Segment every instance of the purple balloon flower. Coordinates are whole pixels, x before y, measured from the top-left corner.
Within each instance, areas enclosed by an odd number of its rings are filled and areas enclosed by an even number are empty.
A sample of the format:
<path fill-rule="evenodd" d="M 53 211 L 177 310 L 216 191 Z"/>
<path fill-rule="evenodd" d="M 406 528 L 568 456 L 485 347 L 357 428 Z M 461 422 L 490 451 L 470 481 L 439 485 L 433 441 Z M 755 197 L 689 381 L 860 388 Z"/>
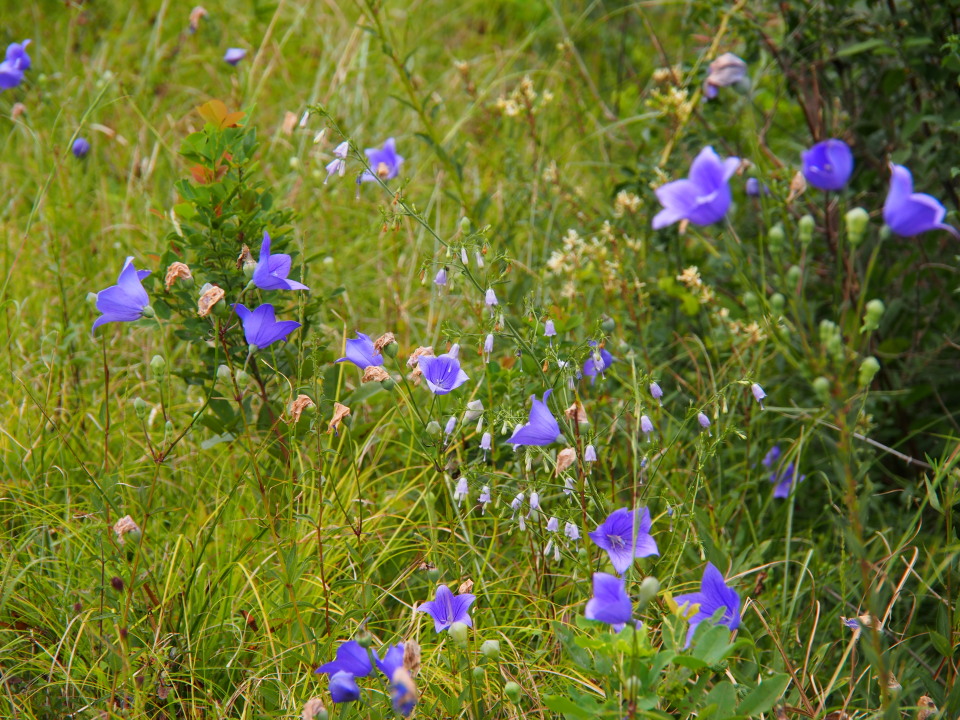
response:
<path fill-rule="evenodd" d="M 97 293 L 96 307 L 102 314 L 93 324 L 93 331 L 101 325 L 111 322 L 131 322 L 142 318 L 149 305 L 149 298 L 143 286 L 141 281 L 150 274 L 149 270 L 136 271 L 132 257 L 128 257 L 120 274 L 116 285 L 107 288 Z"/>
<path fill-rule="evenodd" d="M 476 599 L 475 594 L 465 593 L 455 596 L 446 585 L 442 585 L 437 588 L 435 600 L 426 602 L 417 607 L 417 611 L 427 613 L 435 621 L 435 629 L 437 633 L 447 629 L 456 621 L 472 627 L 472 620 L 468 613 L 469 608 Z"/>
<path fill-rule="evenodd" d="M 780 473 L 775 472 L 770 475 L 770 482 L 776 485 L 773 495 L 775 498 L 782 499 L 788 498 L 794 483 L 798 484 L 805 479 L 805 475 L 801 475 L 797 479 L 796 475 L 794 463 L 790 462 L 786 466 Z"/>
<path fill-rule="evenodd" d="M 421 356 L 418 361 L 418 365 L 431 391 L 437 395 L 447 394 L 461 385 L 469 379 L 466 373 L 462 370 L 459 361 L 453 353 L 447 353 L 436 357 L 426 356 Z"/>
<path fill-rule="evenodd" d="M 722 574 L 712 563 L 708 563 L 704 571 L 699 592 L 679 595 L 674 599 L 678 605 L 698 606 L 697 612 L 688 620 L 690 626 L 686 640 L 685 647 L 689 647 L 696 628 L 702 621 L 709 621 L 722 607 L 724 611 L 717 624 L 725 625 L 731 630 L 735 630 L 739 627 L 741 618 L 739 613 L 740 599 L 736 592 L 727 586 Z"/>
<path fill-rule="evenodd" d="M 368 148 L 364 150 L 373 172 L 365 171 L 360 178 L 360 182 L 372 182 L 379 178 L 383 180 L 393 179 L 399 174 L 399 170 L 404 161 L 403 157 L 397 154 L 395 146 L 395 139 L 391 137 L 386 140 L 381 148 Z"/>
<path fill-rule="evenodd" d="M 8 46 L 4 61 L 0 63 L 0 90 L 10 89 L 19 85 L 23 78 L 24 71 L 28 70 L 31 66 L 31 59 L 25 50 L 32 40 L 27 39 L 20 43 L 13 43 Z"/>
<path fill-rule="evenodd" d="M 235 303 L 233 307 L 242 321 L 245 337 L 248 344 L 259 349 L 265 348 L 279 340 L 286 339 L 289 334 L 301 326 L 300 322 L 292 321 L 276 321 L 274 307 L 270 304 L 264 303 L 252 311 L 239 303 Z"/>
<path fill-rule="evenodd" d="M 270 254 L 271 239 L 268 233 L 264 231 L 263 240 L 260 252 L 260 258 L 254 270 L 252 278 L 255 285 L 262 290 L 309 290 L 308 287 L 296 281 L 287 279 L 291 269 L 291 256 L 287 254 Z"/>
<path fill-rule="evenodd" d="M 379 670 L 386 676 L 388 680 L 392 680 L 394 674 L 397 669 L 403 666 L 404 648 L 404 643 L 397 643 L 386 649 L 382 661 L 375 653 L 374 660 Z"/>
<path fill-rule="evenodd" d="M 322 665 L 314 671 L 318 674 L 328 674 L 333 675 L 339 672 L 346 672 L 353 676 L 366 677 L 374 671 L 368 651 L 355 640 L 343 642 L 338 646 L 334 660 Z"/>
<path fill-rule="evenodd" d="M 960 237 L 956 229 L 942 222 L 946 214 L 946 209 L 936 198 L 924 193 L 914 193 L 911 173 L 904 166 L 891 164 L 891 184 L 883 209 L 883 219 L 892 231 L 898 235 L 908 237 L 937 229 L 946 230 L 955 236 Z"/>
<path fill-rule="evenodd" d="M 89 153 L 91 149 L 90 143 L 85 138 L 79 137 L 74 142 L 71 149 L 72 154 L 79 159 L 85 158 Z"/>
<path fill-rule="evenodd" d="M 331 697 L 334 703 L 343 703 L 357 701 L 360 697 L 360 690 L 355 680 L 354 675 L 344 671 L 333 673 L 328 684 Z"/>
<path fill-rule="evenodd" d="M 624 507 L 613 512 L 597 529 L 589 534 L 594 543 L 607 552 L 614 567 L 618 574 L 623 574 L 635 559 L 659 554 L 657 545 L 649 532 L 652 525 L 651 516 L 647 508 L 639 508 L 632 512 Z"/>
<path fill-rule="evenodd" d="M 696 225 L 708 225 L 722 220 L 731 202 L 731 192 L 728 182 L 741 163 L 739 158 L 732 157 L 722 160 L 709 145 L 701 151 L 691 165 L 689 178 L 666 183 L 655 190 L 657 197 L 664 208 L 653 218 L 652 229 L 661 229 L 681 220 L 687 220 Z"/>
<path fill-rule="evenodd" d="M 240 48 L 228 48 L 224 56 L 224 60 L 231 65 L 235 66 L 247 56 L 247 50 Z"/>
<path fill-rule="evenodd" d="M 592 340 L 589 344 L 594 350 L 584 364 L 583 369 L 583 374 L 589 377 L 594 381 L 597 374 L 601 374 L 612 365 L 615 359 L 606 349 L 602 348 L 597 349 L 598 342 Z"/>
<path fill-rule="evenodd" d="M 531 407 L 528 422 L 515 430 L 508 443 L 517 446 L 544 446 L 549 445 L 556 441 L 561 435 L 560 429 L 557 421 L 550 411 L 547 402 L 553 389 L 549 389 L 544 392 L 542 400 L 537 400 L 536 395 L 531 396 Z"/>
<path fill-rule="evenodd" d="M 358 331 L 357 330 L 355 339 L 346 339 L 346 356 L 334 361 L 338 362 L 348 361 L 354 364 L 362 370 L 371 366 L 379 366 L 383 365 L 383 356 L 374 349 L 374 341 L 368 336 Z"/>
<path fill-rule="evenodd" d="M 625 579 L 604 572 L 595 572 L 593 576 L 593 597 L 586 603 L 585 618 L 611 624 L 617 633 L 632 619 L 632 604 L 625 588 Z"/>
<path fill-rule="evenodd" d="M 808 150 L 802 153 L 802 173 L 808 183 L 817 188 L 829 191 L 841 190 L 847 183 L 853 171 L 854 161 L 850 148 L 844 141 L 837 139 L 829 139 L 824 141 L 817 143 Z"/>

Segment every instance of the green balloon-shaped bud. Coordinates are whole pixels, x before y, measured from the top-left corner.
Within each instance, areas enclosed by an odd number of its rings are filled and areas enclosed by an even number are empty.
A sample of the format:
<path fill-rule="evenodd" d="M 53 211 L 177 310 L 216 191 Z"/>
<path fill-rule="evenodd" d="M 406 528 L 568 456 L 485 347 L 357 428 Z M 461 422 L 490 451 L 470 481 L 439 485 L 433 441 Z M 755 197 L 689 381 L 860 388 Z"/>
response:
<path fill-rule="evenodd" d="M 847 212 L 845 216 L 845 220 L 847 240 L 851 246 L 856 247 L 861 244 L 869 223 L 869 215 L 865 209 L 857 207 Z"/>
<path fill-rule="evenodd" d="M 880 364 L 874 356 L 869 356 L 863 360 L 859 369 L 858 378 L 859 386 L 865 389 L 870 385 L 880 368 Z"/>
<path fill-rule="evenodd" d="M 509 681 L 504 686 L 504 694 L 512 704 L 518 704 L 521 696 L 521 688 L 515 681 Z"/>

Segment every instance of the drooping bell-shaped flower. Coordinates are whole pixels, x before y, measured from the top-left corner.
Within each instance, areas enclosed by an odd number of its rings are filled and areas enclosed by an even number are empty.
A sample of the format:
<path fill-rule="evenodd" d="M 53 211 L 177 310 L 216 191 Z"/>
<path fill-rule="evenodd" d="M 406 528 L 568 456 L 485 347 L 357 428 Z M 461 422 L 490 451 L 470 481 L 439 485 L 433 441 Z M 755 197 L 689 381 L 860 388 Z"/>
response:
<path fill-rule="evenodd" d="M 854 161 L 850 148 L 844 141 L 837 139 L 829 139 L 815 144 L 808 150 L 802 153 L 802 172 L 804 177 L 809 184 L 822 190 L 835 191 L 842 189 L 847 183 L 853 171 Z"/>
<path fill-rule="evenodd" d="M 913 192 L 913 182 L 911 174 L 904 166 L 891 164 L 891 179 L 890 188 L 883 209 L 884 222 L 895 234 L 905 237 L 915 236 L 936 229 L 944 230 L 960 238 L 960 233 L 953 227 L 942 222 L 946 214 L 946 208 L 935 198 L 929 194 Z"/>
<path fill-rule="evenodd" d="M 235 66 L 247 56 L 247 50 L 240 48 L 228 48 L 224 56 L 224 61 L 233 66 Z"/>
<path fill-rule="evenodd" d="M 327 173 L 327 177 L 324 181 L 324 185 L 334 173 L 341 177 L 345 176 L 346 165 L 346 161 L 349 151 L 349 143 L 343 140 L 333 151 L 334 159 L 325 166 Z"/>
<path fill-rule="evenodd" d="M 548 338 L 556 337 L 557 333 L 555 327 L 554 321 L 549 319 L 545 321 L 544 328 L 544 336 Z"/>
<path fill-rule="evenodd" d="M 485 304 L 490 307 L 498 305 L 498 300 L 495 292 L 493 288 L 487 288 L 485 295 Z"/>
<path fill-rule="evenodd" d="M 354 702 L 360 698 L 360 690 L 356 682 L 354 675 L 344 671 L 334 673 L 330 678 L 329 685 L 329 692 L 334 703 L 339 703 Z"/>
<path fill-rule="evenodd" d="M 653 219 L 652 229 L 661 229 L 683 219 L 701 227 L 723 220 L 731 202 L 731 192 L 728 182 L 740 165 L 739 158 L 731 157 L 722 160 L 709 145 L 701 151 L 691 164 L 690 173 L 688 178 L 667 183 L 656 189 L 655 193 L 663 208 Z"/>
<path fill-rule="evenodd" d="M 615 359 L 605 348 L 599 347 L 597 341 L 591 341 L 589 344 L 593 349 L 590 356 L 585 362 L 583 368 L 583 374 L 590 377 L 593 382 L 597 375 L 602 373 L 614 363 Z"/>
<path fill-rule="evenodd" d="M 443 287 L 447 285 L 448 277 L 447 270 L 445 267 L 441 267 L 436 274 L 434 280 L 435 285 L 439 287 Z"/>
<path fill-rule="evenodd" d="M 646 415 L 641 415 L 640 422 L 640 429 L 645 435 L 649 436 L 653 433 L 655 429 L 653 424 L 650 418 Z"/>
<path fill-rule="evenodd" d="M 649 390 L 652 397 L 657 400 L 661 407 L 662 405 L 662 398 L 664 393 L 658 383 L 652 382 L 649 386 Z"/>
<path fill-rule="evenodd" d="M 712 99 L 717 96 L 719 88 L 734 85 L 748 84 L 747 63 L 735 54 L 727 52 L 723 54 L 710 63 L 708 67 L 708 75 L 704 83 L 703 90 L 706 99 Z"/>
<path fill-rule="evenodd" d="M 517 446 L 546 446 L 556 441 L 562 435 L 557 421 L 550 411 L 547 402 L 553 389 L 548 389 L 544 394 L 542 400 L 537 400 L 535 395 L 531 396 L 532 405 L 527 423 L 515 430 L 508 443 Z"/>
<path fill-rule="evenodd" d="M 596 450 L 593 444 L 588 444 L 584 452 L 584 461 L 589 463 L 593 463 L 597 462 L 597 455 Z"/>
<path fill-rule="evenodd" d="M 766 396 L 766 394 L 762 387 L 756 383 L 751 384 L 751 391 L 755 399 L 758 403 L 763 410 L 764 408 L 763 401 Z"/>

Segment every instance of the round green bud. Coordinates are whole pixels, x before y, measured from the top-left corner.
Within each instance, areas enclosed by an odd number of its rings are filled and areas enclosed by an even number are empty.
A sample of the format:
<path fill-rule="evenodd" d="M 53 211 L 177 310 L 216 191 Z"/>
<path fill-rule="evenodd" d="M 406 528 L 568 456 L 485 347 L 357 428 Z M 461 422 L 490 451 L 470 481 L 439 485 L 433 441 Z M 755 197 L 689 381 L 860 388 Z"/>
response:
<path fill-rule="evenodd" d="M 785 297 L 780 293 L 774 293 L 770 299 L 771 308 L 775 314 L 780 315 L 782 314 L 785 306 Z"/>
<path fill-rule="evenodd" d="M 236 372 L 236 380 L 239 385 L 244 386 L 250 383 L 250 377 L 248 373 L 241 369 Z"/>
<path fill-rule="evenodd" d="M 803 273 L 800 267 L 796 265 L 792 265 L 787 271 L 785 278 L 790 290 L 793 291 L 801 285 L 803 277 Z"/>
<path fill-rule="evenodd" d="M 326 708 L 320 708 L 314 716 L 314 720 L 329 720 L 329 716 L 328 712 Z"/>
<path fill-rule="evenodd" d="M 851 246 L 856 247 L 862 242 L 866 230 L 869 223 L 869 214 L 863 208 L 857 207 L 847 212 L 845 216 L 845 220 L 847 239 Z"/>
<path fill-rule="evenodd" d="M 755 315 L 759 314 L 759 306 L 757 297 L 752 291 L 747 291 L 742 295 L 742 300 L 747 310 L 751 315 Z"/>
<path fill-rule="evenodd" d="M 365 630 L 358 633 L 355 639 L 358 645 L 365 649 L 371 647 L 373 642 L 373 638 L 371 634 Z"/>
<path fill-rule="evenodd" d="M 521 688 L 515 681 L 509 681 L 504 686 L 504 694 L 512 704 L 518 704 L 521 696 Z"/>
<path fill-rule="evenodd" d="M 172 421 L 168 420 L 165 424 L 165 441 L 169 441 L 173 437 L 175 429 Z"/>
<path fill-rule="evenodd" d="M 886 240 L 890 238 L 892 233 L 891 228 L 887 225 L 882 225 L 879 236 L 881 240 Z"/>
<path fill-rule="evenodd" d="M 637 595 L 637 603 L 638 611 L 642 609 L 657 597 L 660 589 L 660 584 L 658 579 L 653 576 L 647 576 L 641 583 Z"/>
<path fill-rule="evenodd" d="M 151 319 L 156 317 L 155 312 L 150 305 L 146 305 L 142 310 L 142 316 L 145 318 Z"/>
<path fill-rule="evenodd" d="M 217 379 L 228 383 L 231 379 L 231 370 L 226 364 L 222 364 L 218 366 L 216 374 Z"/>
<path fill-rule="evenodd" d="M 869 356 L 863 360 L 859 369 L 858 377 L 858 381 L 861 388 L 867 388 L 872 382 L 880 368 L 880 364 L 874 356 Z"/>
<path fill-rule="evenodd" d="M 159 380 L 163 379 L 164 375 L 165 375 L 166 365 L 164 358 L 159 355 L 154 355 L 150 362 L 150 366 L 154 379 Z"/>
<path fill-rule="evenodd" d="M 499 640 L 491 639 L 483 642 L 481 646 L 481 652 L 487 659 L 495 661 L 499 659 L 500 655 L 500 645 Z"/>
<path fill-rule="evenodd" d="M 807 214 L 800 218 L 798 225 L 799 241 L 805 246 L 811 242 L 815 228 L 815 221 L 812 215 Z"/>
<path fill-rule="evenodd" d="M 98 297 L 98 293 L 92 292 L 88 292 L 86 296 L 86 301 L 91 304 L 95 304 Z"/>
<path fill-rule="evenodd" d="M 776 252 L 782 249 L 786 239 L 786 235 L 783 227 L 781 223 L 776 223 L 768 232 L 767 238 L 768 242 L 768 247 L 772 252 Z"/>
<path fill-rule="evenodd" d="M 865 307 L 865 315 L 861 332 L 871 332 L 877 330 L 885 310 L 885 305 L 880 299 L 873 299 L 868 302 Z"/>
<path fill-rule="evenodd" d="M 461 622 L 454 622 L 450 627 L 448 631 L 451 638 L 456 644 L 462 647 L 466 646 L 468 638 L 468 626 Z"/>
<path fill-rule="evenodd" d="M 828 378 L 820 376 L 813 380 L 812 385 L 814 391 L 818 399 L 823 403 L 829 402 L 831 393 L 831 384 Z"/>
<path fill-rule="evenodd" d="M 381 382 L 381 387 L 388 391 L 392 391 L 396 386 L 396 382 L 392 378 L 388 378 Z"/>
<path fill-rule="evenodd" d="M 588 559 L 588 552 L 585 547 L 580 546 L 577 552 L 579 560 L 584 560 Z"/>
<path fill-rule="evenodd" d="M 398 351 L 398 344 L 394 341 L 384 346 L 382 350 L 383 354 L 392 359 L 397 357 Z"/>
<path fill-rule="evenodd" d="M 606 333 L 612 333 L 616 327 L 616 323 L 614 319 L 608 316 L 603 319 L 601 323 L 601 329 Z"/>
<path fill-rule="evenodd" d="M 441 425 L 435 420 L 431 420 L 426 426 L 426 433 L 431 437 L 435 439 L 440 437 L 442 430 Z"/>
<path fill-rule="evenodd" d="M 146 417 L 147 411 L 147 405 L 145 401 L 140 397 L 136 397 L 133 401 L 134 410 L 138 419 L 142 420 Z"/>
<path fill-rule="evenodd" d="M 459 226 L 460 232 L 466 235 L 470 233 L 472 229 L 472 225 L 470 219 L 464 215 L 459 222 Z"/>
<path fill-rule="evenodd" d="M 485 668 L 479 665 L 472 668 L 473 679 L 478 682 L 482 682 L 484 678 L 485 674 Z"/>
<path fill-rule="evenodd" d="M 245 261 L 242 266 L 242 271 L 245 278 L 251 280 L 257 265 L 257 263 L 252 261 Z"/>

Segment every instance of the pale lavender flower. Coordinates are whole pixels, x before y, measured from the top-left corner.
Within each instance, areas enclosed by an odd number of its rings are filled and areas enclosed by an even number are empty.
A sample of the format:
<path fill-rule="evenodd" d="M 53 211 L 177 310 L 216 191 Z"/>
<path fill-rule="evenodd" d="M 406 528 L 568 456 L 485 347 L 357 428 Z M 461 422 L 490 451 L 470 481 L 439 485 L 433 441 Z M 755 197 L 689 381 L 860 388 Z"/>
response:
<path fill-rule="evenodd" d="M 593 573 L 593 596 L 587 603 L 584 614 L 587 619 L 600 621 L 612 626 L 615 632 L 620 632 L 626 624 L 632 620 L 632 604 L 625 587 L 625 579 L 601 572 Z"/>
<path fill-rule="evenodd" d="M 697 626 L 704 621 L 710 621 L 714 614 L 722 608 L 724 612 L 717 623 L 726 626 L 731 630 L 737 630 L 741 620 L 739 611 L 740 599 L 736 592 L 727 586 L 722 574 L 711 562 L 706 564 L 699 592 L 678 595 L 675 600 L 678 605 L 698 606 L 698 610 L 688 621 L 690 625 L 686 640 L 686 647 L 690 644 Z"/>
<path fill-rule="evenodd" d="M 648 436 L 654 432 L 654 427 L 652 422 L 650 418 L 646 415 L 642 415 L 640 419 L 640 428 L 642 432 Z"/>
<path fill-rule="evenodd" d="M 456 416 L 451 416 L 448 420 L 445 426 L 444 430 L 444 434 L 447 436 L 452 435 L 456 427 L 457 421 Z"/>
<path fill-rule="evenodd" d="M 554 321 L 549 319 L 545 321 L 544 328 L 544 336 L 550 338 L 555 337 L 557 334 L 555 327 Z"/>
<path fill-rule="evenodd" d="M 467 251 L 465 247 L 461 247 L 460 252 L 461 258 L 461 262 L 465 267 L 468 263 L 468 256 Z"/>
<path fill-rule="evenodd" d="M 391 137 L 386 140 L 381 148 L 368 148 L 364 151 L 367 156 L 370 166 L 374 172 L 365 171 L 358 180 L 361 182 L 373 182 L 378 178 L 385 181 L 397 177 L 400 168 L 404 161 L 403 157 L 398 155 L 396 151 L 395 139 Z"/>
<path fill-rule="evenodd" d="M 579 527 L 575 524 L 571 522 L 567 521 L 564 527 L 564 533 L 566 537 L 573 541 L 576 541 L 580 539 L 580 534 Z"/>
<path fill-rule="evenodd" d="M 475 251 L 475 261 L 478 269 L 484 269 L 484 261 L 482 253 L 479 251 Z"/>
<path fill-rule="evenodd" d="M 490 307 L 498 305 L 498 301 L 497 297 L 493 288 L 487 288 L 485 295 L 485 304 Z"/>
<path fill-rule="evenodd" d="M 751 390 L 753 395 L 758 403 L 763 410 L 764 408 L 763 401 L 766 396 L 766 394 L 761 386 L 754 382 L 751 386 Z"/>
<path fill-rule="evenodd" d="M 540 497 L 538 491 L 533 491 L 530 495 L 529 502 L 530 510 L 531 514 L 539 510 L 540 508 Z"/>
<path fill-rule="evenodd" d="M 652 397 L 657 400 L 660 406 L 662 407 L 662 403 L 663 391 L 657 382 L 652 382 L 649 386 L 649 390 Z"/>
<path fill-rule="evenodd" d="M 573 493 L 574 487 L 574 480 L 572 476 L 568 475 L 564 475 L 564 486 L 563 490 L 564 494 L 569 496 Z"/>
<path fill-rule="evenodd" d="M 288 279 L 292 264 L 291 255 L 281 253 L 271 254 L 271 239 L 268 233 L 264 231 L 259 260 L 253 272 L 252 279 L 255 286 L 262 290 L 310 290 L 307 286 L 297 281 Z"/>
<path fill-rule="evenodd" d="M 547 523 L 546 527 L 547 531 L 552 532 L 559 532 L 559 520 L 555 517 L 550 517 Z"/>
<path fill-rule="evenodd" d="M 481 449 L 485 451 L 485 453 L 492 450 L 492 437 L 490 432 L 485 432 L 482 437 L 480 445 Z"/>
<path fill-rule="evenodd" d="M 247 56 L 247 50 L 240 48 L 228 48 L 224 56 L 224 60 L 231 65 L 235 66 Z"/>
<path fill-rule="evenodd" d="M 349 151 L 349 143 L 345 141 L 339 144 L 333 151 L 334 159 L 326 165 L 327 177 L 324 181 L 324 185 L 334 173 L 341 177 L 345 176 L 346 164 L 345 160 Z"/>
<path fill-rule="evenodd" d="M 515 430 L 508 443 L 517 446 L 546 446 L 556 441 L 562 435 L 557 421 L 550 411 L 547 402 L 552 390 L 545 391 L 542 400 L 537 400 L 536 395 L 531 396 L 531 407 L 528 422 Z"/>
<path fill-rule="evenodd" d="M 459 622 L 472 628 L 472 619 L 468 612 L 470 607 L 476 599 L 475 594 L 465 593 L 454 595 L 446 585 L 442 585 L 437 588 L 435 600 L 426 602 L 417 607 L 416 611 L 428 613 L 435 623 L 435 629 L 437 633 L 450 628 L 453 623 Z"/>
<path fill-rule="evenodd" d="M 481 418 L 484 408 L 482 402 L 479 400 L 473 400 L 468 402 L 464 414 L 464 422 L 472 422 L 474 419 Z"/>
<path fill-rule="evenodd" d="M 718 93 L 718 88 L 745 83 L 748 79 L 746 62 L 732 53 L 723 54 L 710 63 L 708 67 L 708 75 L 704 83 L 703 90 L 705 97 L 709 99 L 715 98 Z"/>
<path fill-rule="evenodd" d="M 481 513 L 484 514 L 486 505 L 491 501 L 490 487 L 486 485 L 484 485 L 481 490 L 478 500 L 481 506 Z"/>
<path fill-rule="evenodd" d="M 585 362 L 583 368 L 583 374 L 591 378 L 592 383 L 595 379 L 596 375 L 601 374 L 612 365 L 615 359 L 605 348 L 601 348 L 596 341 L 592 341 L 588 344 L 593 348 L 591 355 Z"/>
<path fill-rule="evenodd" d="M 709 417 L 703 412 L 699 412 L 697 416 L 698 423 L 700 424 L 701 428 L 706 429 L 710 428 L 711 424 Z"/>
<path fill-rule="evenodd" d="M 584 454 L 584 461 L 589 463 L 593 463 L 597 462 L 597 455 L 596 450 L 593 444 L 589 444 L 586 448 Z"/>
<path fill-rule="evenodd" d="M 466 382 L 469 378 L 461 368 L 460 364 L 455 355 L 448 353 L 435 357 L 423 356 L 419 358 L 419 367 L 428 386 L 434 394 L 439 395 L 447 394 Z"/>
<path fill-rule="evenodd" d="M 935 229 L 945 230 L 960 238 L 960 233 L 953 227 L 942 222 L 947 212 L 945 208 L 936 198 L 928 194 L 913 192 L 913 181 L 910 171 L 903 166 L 891 164 L 891 180 L 890 187 L 883 209 L 884 222 L 895 234 L 906 237 L 917 235 Z"/>
<path fill-rule="evenodd" d="M 682 220 L 687 220 L 696 225 L 707 225 L 723 220 L 731 202 L 731 193 L 728 182 L 740 165 L 740 159 L 733 157 L 722 160 L 710 146 L 702 150 L 692 163 L 689 178 L 667 183 L 656 189 L 655 193 L 664 208 L 653 218 L 652 229 L 660 229 Z"/>
<path fill-rule="evenodd" d="M 439 287 L 443 287 L 447 285 L 448 276 L 447 275 L 447 269 L 443 266 L 436 274 L 434 280 L 435 285 Z"/>
<path fill-rule="evenodd" d="M 822 190 L 835 191 L 842 189 L 847 183 L 853 171 L 854 161 L 850 148 L 844 141 L 837 139 L 829 139 L 815 144 L 808 150 L 802 153 L 802 174 L 809 184 Z"/>
<path fill-rule="evenodd" d="M 521 531 L 525 531 L 526 529 L 526 524 L 525 517 L 521 514 L 518 518 L 518 523 L 520 532 Z"/>
<path fill-rule="evenodd" d="M 525 493 L 521 491 L 515 497 L 511 502 L 510 505 L 512 512 L 512 516 L 516 513 L 521 506 L 525 498 Z"/>
<path fill-rule="evenodd" d="M 593 532 L 589 533 L 589 537 L 600 547 L 607 552 L 616 571 L 622 575 L 635 559 L 659 554 L 657 544 L 650 534 L 652 520 L 648 508 L 639 508 L 632 512 L 624 507 L 615 511 Z"/>
<path fill-rule="evenodd" d="M 459 505 L 461 504 L 463 499 L 467 498 L 469 490 L 467 479 L 462 475 L 458 480 L 453 497 L 455 502 Z"/>
<path fill-rule="evenodd" d="M 485 339 L 483 349 L 486 361 L 489 362 L 490 356 L 493 350 L 494 338 L 493 334 L 488 334 Z"/>

